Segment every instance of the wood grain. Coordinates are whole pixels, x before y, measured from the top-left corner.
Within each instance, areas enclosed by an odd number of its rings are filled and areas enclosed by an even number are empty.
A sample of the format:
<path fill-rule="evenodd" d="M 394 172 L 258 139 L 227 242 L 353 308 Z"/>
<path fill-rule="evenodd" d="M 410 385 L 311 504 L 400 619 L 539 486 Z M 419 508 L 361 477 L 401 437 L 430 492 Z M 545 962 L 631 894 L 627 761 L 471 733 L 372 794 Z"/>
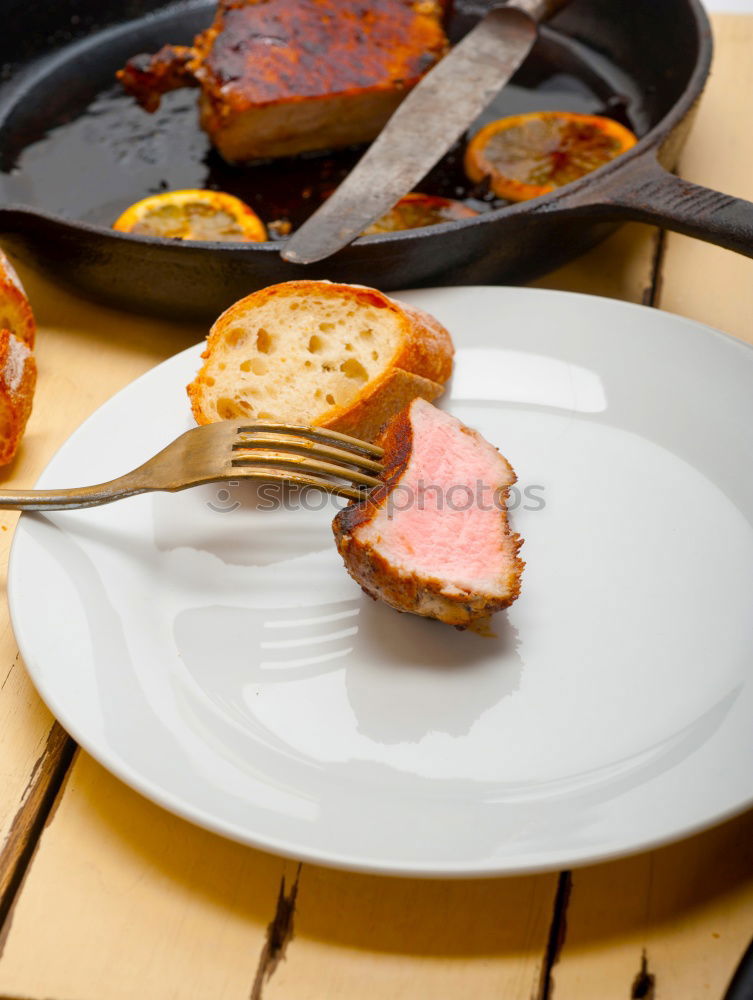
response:
<path fill-rule="evenodd" d="M 672 846 L 614 863 L 574 871 L 563 947 L 552 974 L 554 1000 L 720 1000 L 741 955 L 753 934 L 753 812 L 742 818 Z"/>
<path fill-rule="evenodd" d="M 17 811 L 7 829 L 0 858 L 0 942 L 7 917 L 41 832 L 42 827 L 59 792 L 63 780 L 72 760 L 75 747 L 74 743 L 58 723 L 53 722 L 44 745 L 36 759 Z"/>
<path fill-rule="evenodd" d="M 548 288 L 596 295 L 628 301 L 647 304 L 652 299 L 659 246 L 659 234 L 653 227 L 631 223 L 622 227 L 612 236 L 591 251 L 544 277 L 532 283 L 532 287 Z"/>
<path fill-rule="evenodd" d="M 711 75 L 691 134 L 678 166 L 678 173 L 689 180 L 753 201 L 753 129 L 750 125 L 753 113 L 753 16 L 716 15 L 713 19 L 716 52 Z M 753 343 L 753 260 L 734 253 L 681 235 L 668 233 L 658 300 L 661 308 L 701 321 Z"/>
<path fill-rule="evenodd" d="M 750 929 L 753 900 L 752 820 L 747 817 L 674 847 L 573 873 L 569 903 L 556 876 L 447 883 L 381 879 L 298 865 L 225 842 L 190 826 L 139 798 L 81 753 L 43 834 L 8 923 L 0 966 L 0 994 L 34 1000 L 103 1000 L 211 997 L 286 1000 L 468 996 L 509 1000 L 628 1000 L 631 996 L 667 1000 L 717 998 Z M 199 338 L 201 332 L 122 317 L 79 302 L 31 279 L 29 285 L 42 319 L 40 400 L 15 480 L 28 482 L 71 429 L 100 401 L 155 362 Z M 643 301 L 655 298 L 657 234 L 646 227 L 628 226 L 591 253 L 535 284 Z M 750 270 L 740 270 L 731 297 L 739 305 L 718 316 L 713 302 L 734 256 L 670 236 L 665 249 L 662 304 L 677 311 L 692 310 L 737 333 L 750 318 Z M 13 697 L 0 695 L 0 766 L 14 776 L 0 794 L 0 830 L 11 828 L 51 723 L 11 657 L 7 685 L 17 678 Z M 753 47 L 753 22 L 718 19 L 717 78 L 745 80 Z M 691 143 L 682 169 L 696 170 L 693 179 L 742 192 L 748 168 L 739 162 L 728 184 L 713 180 L 714 163 L 706 162 Z M 696 136 L 709 127 L 747 144 L 734 112 L 712 97 L 720 121 L 699 117 Z M 1 645 L 6 618 L 0 616 L 0 658 L 15 647 Z M 722 262 L 708 281 L 708 253 Z M 2 722 L 16 718 L 7 735 Z"/>
<path fill-rule="evenodd" d="M 248 1000 L 277 906 L 284 876 L 292 883 L 297 867 L 199 830 L 153 805 L 105 773 L 90 757 L 79 755 L 14 908 L 0 966 L 0 995 L 69 1000 L 162 1000 L 168 996 L 188 1000 Z"/>
<path fill-rule="evenodd" d="M 13 464 L 0 471 L 0 484 L 13 488 L 33 483 L 57 447 L 85 417 L 126 383 L 180 347 L 196 340 L 202 331 L 113 313 L 81 302 L 53 288 L 24 269 L 22 275 L 35 309 L 40 329 L 36 348 L 40 373 L 34 408 L 22 446 Z M 5 600 L 0 613 L 0 849 L 0 925 L 8 909 L 49 808 L 71 758 L 73 745 L 37 697 L 21 662 L 9 619 Z M 5 592 L 9 548 L 18 513 L 0 511 L 0 578 Z M 44 609 L 40 609 L 40 623 L 44 618 Z"/>
<path fill-rule="evenodd" d="M 375 997 L 408 1000 L 420 996 L 451 1000 L 459 996 L 521 998 L 528 1000 L 538 994 L 556 883 L 556 876 L 450 882 L 383 879 L 332 872 L 304 865 L 299 887 L 294 940 L 264 992 L 264 1000 L 321 1000 L 325 998 Z"/>

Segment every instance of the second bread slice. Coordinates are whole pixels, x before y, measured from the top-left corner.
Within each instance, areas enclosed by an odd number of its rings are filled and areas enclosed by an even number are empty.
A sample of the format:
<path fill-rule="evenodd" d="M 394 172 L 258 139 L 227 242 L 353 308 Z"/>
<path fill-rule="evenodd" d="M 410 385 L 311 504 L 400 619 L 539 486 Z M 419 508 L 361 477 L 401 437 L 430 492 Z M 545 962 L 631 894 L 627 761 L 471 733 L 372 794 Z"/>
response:
<path fill-rule="evenodd" d="M 449 334 L 432 316 L 367 287 L 316 281 L 292 281 L 264 289 L 236 302 L 212 326 L 203 356 L 205 363 L 188 389 L 195 418 L 200 425 L 222 419 L 271 419 L 327 427 L 370 440 L 399 409 L 418 396 L 430 401 L 438 397 L 451 373 L 453 349 Z"/>

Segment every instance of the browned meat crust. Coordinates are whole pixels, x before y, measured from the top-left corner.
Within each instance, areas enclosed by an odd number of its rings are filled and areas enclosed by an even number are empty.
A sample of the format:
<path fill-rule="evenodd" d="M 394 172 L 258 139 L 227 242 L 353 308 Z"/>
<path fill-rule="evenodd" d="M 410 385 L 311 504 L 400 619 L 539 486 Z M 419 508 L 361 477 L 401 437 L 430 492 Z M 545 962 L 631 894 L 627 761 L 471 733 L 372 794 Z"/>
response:
<path fill-rule="evenodd" d="M 382 600 L 396 609 L 438 619 L 461 628 L 511 605 L 520 594 L 521 575 L 525 564 L 518 554 L 523 541 L 517 533 L 510 533 L 505 516 L 501 528 L 508 534 L 516 554 L 505 597 L 478 592 L 447 594 L 447 580 L 414 574 L 406 575 L 397 572 L 395 567 L 370 545 L 362 543 L 358 538 L 358 528 L 373 518 L 377 511 L 386 503 L 391 491 L 399 484 L 409 464 L 413 445 L 413 430 L 408 406 L 390 421 L 376 441 L 384 450 L 384 484 L 373 489 L 364 500 L 351 503 L 336 514 L 333 523 L 333 530 L 338 550 L 343 558 L 348 572 L 370 597 Z M 499 493 L 507 503 L 509 491 L 508 487 Z M 468 434 L 476 433 L 464 427 Z"/>
<path fill-rule="evenodd" d="M 117 74 L 124 86 L 149 112 L 157 109 L 162 94 L 179 86 L 201 85 L 201 122 L 227 160 L 241 160 L 372 140 L 405 94 L 444 53 L 448 44 L 441 25 L 443 6 L 438 0 L 256 0 L 221 0 L 213 26 L 195 38 L 193 48 L 166 46 L 153 56 L 136 56 Z"/>
<path fill-rule="evenodd" d="M 445 52 L 444 36 L 433 17 L 418 11 L 421 5 L 405 0 L 289 0 L 269 2 L 222 3 L 210 45 L 204 47 L 203 82 L 211 94 L 218 97 L 220 88 L 227 88 L 235 105 L 256 104 L 278 101 L 283 97 L 300 99 L 381 86 L 410 86 Z"/>

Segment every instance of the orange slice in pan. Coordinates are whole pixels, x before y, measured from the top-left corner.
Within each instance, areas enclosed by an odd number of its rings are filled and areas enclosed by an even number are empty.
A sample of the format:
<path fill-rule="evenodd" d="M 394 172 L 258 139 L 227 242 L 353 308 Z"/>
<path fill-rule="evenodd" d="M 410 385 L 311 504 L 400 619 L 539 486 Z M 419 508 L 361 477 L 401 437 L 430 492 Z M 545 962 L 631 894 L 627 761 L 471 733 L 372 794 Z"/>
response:
<path fill-rule="evenodd" d="M 112 228 L 119 231 L 181 240 L 235 242 L 259 242 L 267 239 L 266 227 L 251 208 L 235 196 L 216 191 L 195 189 L 170 191 L 151 196 L 133 204 L 117 219 Z"/>
<path fill-rule="evenodd" d="M 375 234 L 423 227 L 437 223 L 475 216 L 477 212 L 463 203 L 452 199 L 412 192 L 405 196 L 383 216 L 365 230 L 364 234 Z"/>
<path fill-rule="evenodd" d="M 631 131 L 614 120 L 600 116 L 563 112 L 533 112 L 500 119 L 485 126 L 472 138 L 466 149 L 464 164 L 467 175 L 476 183 L 488 176 L 492 191 L 499 197 L 513 201 L 523 201 L 540 196 L 579 178 L 605 164 L 635 145 L 637 138 Z"/>

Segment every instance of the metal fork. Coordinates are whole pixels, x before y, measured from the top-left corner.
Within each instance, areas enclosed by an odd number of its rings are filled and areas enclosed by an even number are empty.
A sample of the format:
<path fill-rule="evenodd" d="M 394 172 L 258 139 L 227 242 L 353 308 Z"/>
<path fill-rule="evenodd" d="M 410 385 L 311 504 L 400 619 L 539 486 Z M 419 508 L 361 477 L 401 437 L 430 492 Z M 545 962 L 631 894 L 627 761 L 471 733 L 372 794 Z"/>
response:
<path fill-rule="evenodd" d="M 277 479 L 310 486 L 351 499 L 363 497 L 364 489 L 380 485 L 382 448 L 335 431 L 264 420 L 251 422 L 223 421 L 198 427 L 186 432 L 149 460 L 131 472 L 102 484 L 71 489 L 31 491 L 9 490 L 0 493 L 0 509 L 31 510 L 61 510 L 97 506 L 142 493 L 157 491 L 174 492 L 205 483 L 234 479 Z"/>

